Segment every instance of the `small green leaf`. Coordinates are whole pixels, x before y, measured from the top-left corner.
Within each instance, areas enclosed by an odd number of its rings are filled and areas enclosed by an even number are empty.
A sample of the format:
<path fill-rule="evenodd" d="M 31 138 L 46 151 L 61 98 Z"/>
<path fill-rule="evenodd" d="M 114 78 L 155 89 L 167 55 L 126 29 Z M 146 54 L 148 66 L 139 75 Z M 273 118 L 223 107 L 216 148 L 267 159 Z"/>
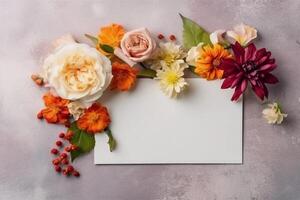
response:
<path fill-rule="evenodd" d="M 151 69 L 143 69 L 141 70 L 140 70 L 137 76 L 137 77 L 142 78 L 152 78 L 156 77 L 156 71 Z"/>
<path fill-rule="evenodd" d="M 85 38 L 86 37 L 91 40 L 94 44 L 96 46 L 97 46 L 99 41 L 97 40 L 99 39 L 91 35 L 87 34 L 85 34 Z"/>
<path fill-rule="evenodd" d="M 190 19 L 183 16 L 184 15 L 179 14 L 182 20 L 183 24 L 183 44 L 186 49 L 190 49 L 191 47 L 196 46 L 201 42 L 205 44 L 204 45 L 208 44 L 212 44 L 211 43 L 209 36 L 209 33 L 206 31 L 200 26 L 195 22 Z"/>
<path fill-rule="evenodd" d="M 114 48 L 108 45 L 104 44 L 99 44 L 100 48 L 104 51 L 108 53 L 114 53 Z"/>
<path fill-rule="evenodd" d="M 109 138 L 108 142 L 109 146 L 111 152 L 115 149 L 117 145 L 116 141 L 113 136 L 111 131 L 108 127 L 104 132 L 106 133 Z"/>
<path fill-rule="evenodd" d="M 73 137 L 72 137 L 70 142 L 78 147 L 79 148 L 75 151 L 72 151 L 71 156 L 72 161 L 79 156 L 83 155 L 82 154 L 90 152 L 93 148 L 94 150 L 95 143 L 95 139 L 93 134 L 88 134 L 88 133 L 84 131 L 79 129 L 76 124 L 76 122 L 74 122 L 70 125 L 72 126 L 68 129 L 70 130 L 74 133 Z"/>

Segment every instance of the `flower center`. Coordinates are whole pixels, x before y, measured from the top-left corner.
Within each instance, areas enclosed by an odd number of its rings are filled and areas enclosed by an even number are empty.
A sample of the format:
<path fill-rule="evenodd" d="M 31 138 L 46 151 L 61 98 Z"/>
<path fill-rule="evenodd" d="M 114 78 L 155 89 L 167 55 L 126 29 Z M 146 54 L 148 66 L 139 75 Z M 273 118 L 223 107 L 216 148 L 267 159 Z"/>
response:
<path fill-rule="evenodd" d="M 250 73 L 256 70 L 256 66 L 254 62 L 252 61 L 248 61 L 242 65 L 242 69 L 245 71 L 243 72 Z"/>
<path fill-rule="evenodd" d="M 212 63 L 214 67 L 218 67 L 220 64 L 220 59 L 214 59 Z"/>
<path fill-rule="evenodd" d="M 97 80 L 96 80 L 98 76 L 93 66 L 94 66 L 94 61 L 90 59 L 86 58 L 83 58 L 73 57 L 66 63 L 64 67 L 62 72 L 64 75 L 64 81 L 66 86 L 70 89 L 74 91 L 84 91 L 96 84 Z"/>
<path fill-rule="evenodd" d="M 167 75 L 166 79 L 169 84 L 173 84 L 173 85 L 177 83 L 180 77 L 175 73 L 172 72 L 168 74 Z"/>

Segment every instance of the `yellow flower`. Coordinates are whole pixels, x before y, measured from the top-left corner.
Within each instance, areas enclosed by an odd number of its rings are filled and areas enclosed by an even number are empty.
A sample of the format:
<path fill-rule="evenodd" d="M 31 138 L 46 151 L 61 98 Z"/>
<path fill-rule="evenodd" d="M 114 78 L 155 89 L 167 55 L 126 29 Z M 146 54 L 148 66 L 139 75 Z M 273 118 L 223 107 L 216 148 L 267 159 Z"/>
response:
<path fill-rule="evenodd" d="M 116 24 L 112 24 L 101 28 L 99 33 L 98 35 L 99 43 L 108 45 L 114 48 L 117 47 L 119 47 L 121 39 L 122 39 L 125 33 L 123 26 Z"/>
<path fill-rule="evenodd" d="M 219 69 L 218 68 L 222 59 L 231 58 L 231 54 L 220 45 L 215 43 L 213 47 L 212 47 L 208 45 L 204 47 L 201 51 L 201 55 L 197 62 L 196 63 L 195 73 L 196 73 L 203 78 L 207 79 L 208 80 L 221 79 L 223 75 L 223 70 Z"/>
<path fill-rule="evenodd" d="M 151 64 L 151 68 L 155 70 L 161 69 L 163 64 L 164 65 L 171 66 L 173 63 L 179 60 L 183 60 L 186 56 L 186 52 L 184 52 L 183 48 L 179 45 L 177 45 L 173 42 L 167 42 L 165 43 L 161 43 L 160 42 L 159 47 L 152 57 Z"/>
<path fill-rule="evenodd" d="M 188 65 L 182 60 L 178 60 L 171 64 L 171 66 L 164 64 L 160 70 L 157 70 L 157 77 L 154 79 L 159 80 L 160 87 L 163 92 L 168 96 L 171 98 L 175 98 L 188 84 L 187 83 L 183 77 L 184 73 L 184 69 L 188 68 Z"/>

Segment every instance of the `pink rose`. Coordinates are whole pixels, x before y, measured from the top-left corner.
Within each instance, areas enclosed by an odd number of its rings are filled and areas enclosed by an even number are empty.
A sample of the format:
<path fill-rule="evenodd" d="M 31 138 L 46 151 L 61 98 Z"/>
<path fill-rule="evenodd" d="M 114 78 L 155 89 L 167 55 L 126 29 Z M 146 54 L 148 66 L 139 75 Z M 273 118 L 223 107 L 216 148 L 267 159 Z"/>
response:
<path fill-rule="evenodd" d="M 156 43 L 154 39 L 151 36 L 149 32 L 146 28 L 141 28 L 125 33 L 121 41 L 121 48 L 124 54 L 131 60 L 135 62 L 141 62 L 149 58 L 156 47 Z"/>

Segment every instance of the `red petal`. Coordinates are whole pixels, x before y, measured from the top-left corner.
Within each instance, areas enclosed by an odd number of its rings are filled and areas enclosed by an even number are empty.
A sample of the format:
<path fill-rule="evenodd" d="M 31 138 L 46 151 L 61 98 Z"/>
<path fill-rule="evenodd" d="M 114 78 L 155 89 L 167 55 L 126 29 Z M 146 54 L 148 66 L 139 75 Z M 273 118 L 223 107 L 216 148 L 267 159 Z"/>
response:
<path fill-rule="evenodd" d="M 240 86 L 239 86 L 237 87 L 236 87 L 235 91 L 231 99 L 231 101 L 237 101 L 241 95 L 242 93 Z"/>
<path fill-rule="evenodd" d="M 265 47 L 264 49 L 263 47 L 261 50 L 260 48 L 257 52 L 256 50 L 256 57 L 255 61 L 259 61 L 264 55 L 265 57 L 266 51 Z"/>
<path fill-rule="evenodd" d="M 245 53 L 244 60 L 254 60 L 256 49 L 255 45 L 252 43 L 246 48 L 245 49 Z"/>
<path fill-rule="evenodd" d="M 272 74 L 270 73 L 266 73 L 268 74 L 264 74 L 264 76 L 263 80 L 265 83 L 272 84 L 278 83 L 280 81 L 276 78 L 278 77 L 276 77 Z"/>
<path fill-rule="evenodd" d="M 253 86 L 252 88 L 256 95 L 262 100 L 264 100 L 265 94 L 264 88 L 259 87 L 261 86 L 255 85 L 257 86 Z"/>
<path fill-rule="evenodd" d="M 243 57 L 244 58 L 245 51 L 243 47 L 237 42 L 233 45 L 232 44 L 232 49 L 234 53 L 236 60 L 239 64 L 242 64 L 244 61 Z"/>
<path fill-rule="evenodd" d="M 241 91 L 244 92 L 246 90 L 247 86 L 248 83 L 246 79 L 244 79 L 241 84 Z"/>
<path fill-rule="evenodd" d="M 261 71 L 263 73 L 267 73 L 272 71 L 276 68 L 276 64 L 264 64 L 266 65 L 262 65 L 259 69 L 259 71 Z"/>
<path fill-rule="evenodd" d="M 225 79 L 222 84 L 221 89 L 226 89 L 230 87 L 231 87 L 232 84 L 235 79 L 234 77 L 229 77 Z"/>

